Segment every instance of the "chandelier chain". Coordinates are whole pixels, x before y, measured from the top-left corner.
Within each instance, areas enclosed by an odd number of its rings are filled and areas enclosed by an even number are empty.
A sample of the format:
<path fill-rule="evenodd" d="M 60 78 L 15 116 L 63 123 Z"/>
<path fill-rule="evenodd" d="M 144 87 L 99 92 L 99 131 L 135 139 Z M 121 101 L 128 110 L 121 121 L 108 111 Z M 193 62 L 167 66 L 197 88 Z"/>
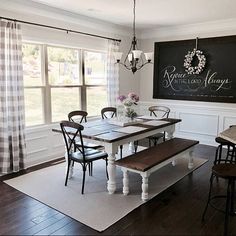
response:
<path fill-rule="evenodd" d="M 135 27 L 135 23 L 136 17 L 135 12 L 136 4 L 136 0 L 134 0 L 133 14 L 133 36 L 135 37 L 136 36 Z"/>
<path fill-rule="evenodd" d="M 198 48 L 198 37 L 196 37 L 196 44 L 195 47 L 197 51 Z"/>

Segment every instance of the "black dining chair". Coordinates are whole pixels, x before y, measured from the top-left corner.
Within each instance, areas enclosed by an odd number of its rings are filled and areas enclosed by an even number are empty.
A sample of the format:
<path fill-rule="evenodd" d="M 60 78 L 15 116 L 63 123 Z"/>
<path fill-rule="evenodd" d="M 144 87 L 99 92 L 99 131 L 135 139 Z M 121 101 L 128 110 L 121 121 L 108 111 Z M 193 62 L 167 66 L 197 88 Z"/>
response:
<path fill-rule="evenodd" d="M 108 164 L 107 159 L 108 155 L 105 151 L 89 148 L 85 148 L 83 144 L 83 139 L 81 131 L 85 128 L 83 126 L 77 123 L 69 121 L 62 121 L 61 120 L 60 125 L 63 135 L 67 153 L 67 169 L 65 182 L 65 186 L 67 186 L 68 178 L 71 164 L 76 162 L 80 164 L 82 167 L 83 175 L 82 184 L 82 188 L 81 193 L 84 194 L 85 176 L 86 170 L 88 166 L 95 161 L 102 159 L 104 159 L 106 163 L 106 174 L 108 179 L 107 164 Z M 77 138 L 79 138 L 81 146 L 74 145 Z"/>
<path fill-rule="evenodd" d="M 106 119 L 113 118 L 117 116 L 117 109 L 114 107 L 106 107 L 102 109 L 101 112 L 102 119 Z M 122 160 L 123 149 L 123 145 L 120 145 L 120 157 Z"/>
<path fill-rule="evenodd" d="M 150 116 L 153 116 L 161 118 L 167 118 L 169 117 L 170 109 L 168 107 L 162 106 L 152 106 L 148 108 L 149 112 L 150 112 Z M 148 137 L 149 141 L 149 147 L 151 147 L 151 143 L 153 143 L 155 147 L 156 146 L 159 139 L 162 138 L 163 138 L 163 141 L 165 141 L 165 132 L 161 133 L 158 133 L 152 136 L 150 136 Z"/>
<path fill-rule="evenodd" d="M 87 122 L 87 118 L 88 114 L 86 111 L 78 110 L 74 110 L 76 111 L 71 111 L 68 115 L 68 120 L 74 122 L 80 123 L 85 122 Z"/>
<path fill-rule="evenodd" d="M 72 122 L 80 123 L 80 124 L 84 122 L 87 122 L 87 118 L 88 114 L 86 111 L 78 110 L 74 110 L 76 111 L 71 111 L 68 115 L 68 120 Z M 83 144 L 85 148 L 90 148 L 99 149 L 104 147 L 101 145 L 96 144 L 87 142 L 83 142 L 85 143 Z M 76 141 L 75 145 L 79 146 L 81 145 L 79 140 L 76 140 Z"/>
<path fill-rule="evenodd" d="M 168 107 L 162 106 L 152 106 L 148 108 L 149 112 L 150 112 L 150 116 L 153 116 L 161 118 L 167 118 L 169 117 L 170 109 Z M 152 145 L 152 143 L 156 146 L 159 139 L 162 138 L 163 138 L 163 141 L 165 141 L 165 132 L 161 133 L 158 133 L 152 136 L 147 137 L 149 141 L 149 147 L 153 146 Z M 138 145 L 138 141 L 135 141 L 134 145 L 135 147 L 135 154 L 137 151 Z"/>
<path fill-rule="evenodd" d="M 106 119 L 116 117 L 117 115 L 117 109 L 114 107 L 106 107 L 102 109 L 101 112 L 102 119 Z"/>
<path fill-rule="evenodd" d="M 88 114 L 86 111 L 80 110 L 74 110 L 76 111 L 71 111 L 68 115 L 69 122 L 70 121 L 80 123 L 87 122 L 87 118 Z M 85 148 L 101 149 L 104 148 L 102 145 L 100 145 L 88 142 L 84 142 L 83 144 Z M 89 165 L 89 175 L 92 176 L 93 169 L 93 165 L 92 161 Z M 76 146 L 80 147 L 81 145 L 80 141 L 77 139 L 76 138 L 75 146 Z"/>

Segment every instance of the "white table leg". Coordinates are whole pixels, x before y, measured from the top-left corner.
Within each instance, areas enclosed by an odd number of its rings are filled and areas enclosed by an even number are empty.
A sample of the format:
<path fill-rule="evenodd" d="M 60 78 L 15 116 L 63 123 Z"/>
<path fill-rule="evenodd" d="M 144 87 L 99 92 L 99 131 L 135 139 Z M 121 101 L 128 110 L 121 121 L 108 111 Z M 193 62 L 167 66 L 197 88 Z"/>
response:
<path fill-rule="evenodd" d="M 168 128 L 165 132 L 166 132 L 166 136 L 167 140 L 169 140 L 173 138 L 173 134 L 175 130 L 175 126 L 173 125 L 169 127 Z"/>
<path fill-rule="evenodd" d="M 108 173 L 109 179 L 107 183 L 107 189 L 109 193 L 109 194 L 113 194 L 115 192 L 116 188 L 116 165 L 114 164 L 116 157 L 115 155 L 117 151 L 117 146 L 116 148 L 108 144 L 105 144 L 105 149 L 108 154 Z"/>
<path fill-rule="evenodd" d="M 123 193 L 124 195 L 128 195 L 129 191 L 129 178 L 127 169 L 123 168 L 122 167 L 123 177 Z"/>
<path fill-rule="evenodd" d="M 135 153 L 135 149 L 134 142 L 130 142 L 129 145 L 129 150 L 131 153 Z"/>
<path fill-rule="evenodd" d="M 191 169 L 194 167 L 193 156 L 193 151 L 191 151 L 193 150 L 189 151 L 189 155 L 188 168 Z"/>
<path fill-rule="evenodd" d="M 147 201 L 148 199 L 148 179 L 149 175 L 146 173 L 141 173 L 142 179 L 142 193 L 141 197 L 143 201 Z"/>

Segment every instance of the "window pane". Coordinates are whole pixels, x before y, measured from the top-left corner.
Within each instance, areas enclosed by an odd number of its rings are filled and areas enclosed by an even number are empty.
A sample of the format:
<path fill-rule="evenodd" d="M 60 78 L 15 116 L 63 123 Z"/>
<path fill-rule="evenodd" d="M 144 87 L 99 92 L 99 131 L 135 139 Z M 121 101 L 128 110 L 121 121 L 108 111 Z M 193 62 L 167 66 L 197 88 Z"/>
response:
<path fill-rule="evenodd" d="M 52 85 L 71 85 L 75 84 L 78 85 L 80 81 L 79 80 L 79 51 L 74 49 L 61 48 L 53 47 L 49 47 L 47 48 L 48 52 L 48 69 L 49 83 Z"/>
<path fill-rule="evenodd" d="M 84 54 L 84 59 L 85 79 L 85 83 L 89 85 L 106 85 L 106 68 L 107 54 L 99 52 L 95 52 L 85 51 Z"/>
<path fill-rule="evenodd" d="M 51 91 L 52 114 L 52 120 L 53 122 L 57 121 L 66 120 L 68 119 L 68 113 L 74 110 L 79 110 L 81 109 L 80 100 L 80 88 L 52 88 Z"/>
<path fill-rule="evenodd" d="M 23 44 L 22 50 L 23 54 L 23 68 L 24 82 L 24 86 L 35 86 L 42 85 L 41 66 L 41 47 L 40 45 L 32 44 Z"/>
<path fill-rule="evenodd" d="M 28 88 L 24 90 L 25 102 L 25 112 L 26 122 L 26 126 L 29 126 L 43 124 L 44 122 L 43 107 L 42 90 L 41 88 L 37 88 L 29 89 Z"/>
<path fill-rule="evenodd" d="M 107 89 L 104 87 L 95 87 L 91 88 L 87 88 L 87 111 L 89 116 L 101 115 L 101 109 L 108 106 L 107 99 Z"/>

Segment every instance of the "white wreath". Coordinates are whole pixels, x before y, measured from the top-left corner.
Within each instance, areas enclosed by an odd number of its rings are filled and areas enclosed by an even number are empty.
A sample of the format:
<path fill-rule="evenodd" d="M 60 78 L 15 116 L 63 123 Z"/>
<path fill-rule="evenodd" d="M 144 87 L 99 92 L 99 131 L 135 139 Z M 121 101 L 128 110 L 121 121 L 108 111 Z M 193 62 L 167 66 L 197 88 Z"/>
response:
<path fill-rule="evenodd" d="M 204 69 L 206 62 L 206 58 L 203 54 L 203 52 L 194 48 L 193 51 L 189 51 L 187 55 L 185 55 L 184 66 L 186 69 L 185 71 L 189 74 L 200 74 Z M 199 61 L 197 66 L 192 66 L 192 63 L 194 56 L 197 56 L 198 60 Z"/>

